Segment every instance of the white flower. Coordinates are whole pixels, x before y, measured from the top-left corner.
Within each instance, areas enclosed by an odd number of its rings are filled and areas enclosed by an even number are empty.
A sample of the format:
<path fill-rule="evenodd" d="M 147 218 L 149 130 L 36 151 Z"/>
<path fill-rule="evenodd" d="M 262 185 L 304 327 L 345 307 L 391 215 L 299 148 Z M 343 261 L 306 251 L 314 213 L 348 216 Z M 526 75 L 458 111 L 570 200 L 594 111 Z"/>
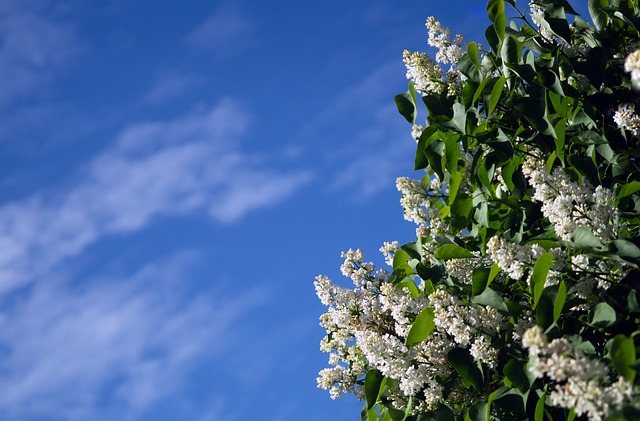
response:
<path fill-rule="evenodd" d="M 438 51 L 436 54 L 436 61 L 445 64 L 450 63 L 453 65 L 457 64 L 459 59 L 466 53 L 461 45 L 463 41 L 463 36 L 459 34 L 455 35 L 453 40 L 450 39 L 451 30 L 443 25 L 432 16 L 427 19 L 425 26 L 428 28 L 428 44 L 433 47 L 437 47 Z"/>
<path fill-rule="evenodd" d="M 552 32 L 546 27 L 542 24 L 544 17 L 544 11 L 542 7 L 532 2 L 529 5 L 530 15 L 535 24 L 538 26 L 540 33 L 542 37 L 549 41 L 553 41 L 555 38 Z"/>
<path fill-rule="evenodd" d="M 640 136 L 640 116 L 635 113 L 635 106 L 629 102 L 624 104 L 620 105 L 618 109 L 615 113 L 613 118 L 615 123 L 621 128 L 629 131 L 632 135 L 636 137 Z"/>
<path fill-rule="evenodd" d="M 396 241 L 391 242 L 384 242 L 382 247 L 378 250 L 384 255 L 385 259 L 385 263 L 390 266 L 392 266 L 395 253 L 400 249 L 400 244 Z"/>
<path fill-rule="evenodd" d="M 427 94 L 431 93 L 439 94 L 445 91 L 446 86 L 442 81 L 442 77 L 443 71 L 427 54 L 418 52 L 411 52 L 406 49 L 403 53 L 403 60 L 407 69 L 406 77 L 414 83 L 416 91 Z"/>
<path fill-rule="evenodd" d="M 631 73 L 631 79 L 636 80 L 640 79 L 640 49 L 636 50 L 628 55 L 625 61 L 624 67 L 626 72 Z"/>
<path fill-rule="evenodd" d="M 412 126 L 412 130 L 411 135 L 417 143 L 419 140 L 421 135 L 425 128 L 424 126 L 415 124 Z"/>
<path fill-rule="evenodd" d="M 547 377 L 555 384 L 549 395 L 552 405 L 569 409 L 573 408 L 578 416 L 586 415 L 590 421 L 600 421 L 604 419 L 613 411 L 630 402 L 632 396 L 639 390 L 622 378 L 612 383 L 609 377 L 609 371 L 606 365 L 599 359 L 591 359 L 575 348 L 564 338 L 555 339 L 549 343 L 540 326 L 534 326 L 525 332 L 522 343 L 528 350 L 530 357 L 529 371 L 538 378 Z"/>

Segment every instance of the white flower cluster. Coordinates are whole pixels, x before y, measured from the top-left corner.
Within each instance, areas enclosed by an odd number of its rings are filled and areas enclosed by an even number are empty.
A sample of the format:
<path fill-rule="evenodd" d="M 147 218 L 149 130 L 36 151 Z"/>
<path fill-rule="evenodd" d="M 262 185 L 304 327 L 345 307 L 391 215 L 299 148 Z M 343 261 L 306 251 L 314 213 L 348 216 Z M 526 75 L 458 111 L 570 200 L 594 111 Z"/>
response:
<path fill-rule="evenodd" d="M 612 383 L 609 378 L 607 366 L 600 360 L 588 358 L 580 350 L 576 349 L 564 338 L 554 339 L 550 343 L 539 326 L 534 326 L 525 332 L 522 342 L 524 347 L 528 349 L 530 361 L 528 370 L 538 378 L 547 377 L 556 385 L 549 395 L 552 405 L 569 409 L 573 408 L 578 416 L 585 414 L 590 421 L 600 421 L 604 419 L 614 410 L 631 401 L 631 397 L 639 392 L 631 384 L 622 378 Z"/>
<path fill-rule="evenodd" d="M 443 72 L 441 67 L 434 62 L 426 53 L 416 52 L 411 52 L 404 49 L 403 56 L 403 60 L 407 69 L 406 78 L 413 81 L 416 91 L 426 94 L 431 93 L 439 94 L 445 91 L 446 86 L 442 81 L 442 76 Z"/>
<path fill-rule="evenodd" d="M 331 397 L 336 398 L 345 393 L 354 393 L 362 399 L 362 379 L 368 370 L 375 369 L 395 381 L 388 392 L 388 397 L 400 407 L 412 399 L 414 412 L 433 410 L 440 403 L 470 400 L 469 391 L 461 387 L 445 397 L 443 388 L 436 377 L 452 375 L 453 370 L 446 358 L 450 350 L 460 347 L 468 348 L 473 357 L 491 367 L 495 366 L 499 350 L 491 344 L 500 329 L 502 318 L 493 308 L 465 304 L 442 289 L 427 296 L 412 296 L 408 288 L 400 288 L 388 282 L 372 264 L 364 262 L 363 252 L 351 250 L 343 255 L 345 262 L 341 268 L 353 281 L 355 288 L 351 289 L 335 285 L 325 276 L 318 276 L 314 283 L 318 297 L 329 310 L 319 318 L 327 333 L 320 346 L 322 351 L 330 353 L 329 363 L 332 367 L 324 369 L 319 373 L 318 387 L 329 390 Z M 426 307 L 433 309 L 435 327 L 426 340 L 411 346 L 405 345 L 413 322 Z M 391 251 L 393 243 L 382 248 Z"/>
<path fill-rule="evenodd" d="M 412 130 L 411 135 L 413 137 L 416 142 L 418 142 L 425 128 L 424 126 L 415 124 L 412 126 Z"/>
<path fill-rule="evenodd" d="M 437 48 L 436 61 L 440 63 L 456 65 L 465 53 L 462 44 L 464 37 L 457 33 L 451 41 L 451 29 L 444 26 L 432 16 L 427 19 L 425 26 L 428 28 L 428 45 Z"/>
<path fill-rule="evenodd" d="M 471 306 L 463 305 L 458 298 L 442 290 L 438 290 L 429 295 L 429 304 L 434 310 L 435 319 L 434 320 L 436 327 L 451 336 L 456 344 L 462 347 L 470 347 L 470 352 L 475 359 L 494 367 L 499 350 L 490 346 L 491 337 L 498 333 L 503 320 L 501 315 L 492 307 Z"/>
<path fill-rule="evenodd" d="M 631 79 L 636 80 L 640 79 L 640 49 L 638 49 L 628 55 L 625 61 L 624 66 L 626 72 L 631 73 Z"/>
<path fill-rule="evenodd" d="M 446 91 L 449 96 L 459 94 L 461 89 L 461 82 L 466 78 L 457 68 L 457 63 L 465 53 L 462 46 L 463 36 L 458 34 L 451 39 L 451 30 L 443 25 L 433 17 L 429 17 L 425 24 L 428 30 L 428 45 L 437 48 L 436 61 L 432 60 L 426 53 L 403 51 L 403 59 L 407 70 L 406 77 L 413 81 L 416 90 L 424 94 L 440 94 Z M 443 81 L 443 70 L 437 63 L 447 64 L 451 65 Z"/>
<path fill-rule="evenodd" d="M 619 127 L 628 131 L 634 136 L 636 137 L 640 136 L 640 117 L 635 111 L 635 105 L 630 103 L 626 103 L 619 106 L 613 117 L 614 121 Z"/>
<path fill-rule="evenodd" d="M 384 242 L 382 247 L 378 250 L 384 255 L 386 265 L 392 266 L 395 253 L 400 249 L 400 244 L 396 241 L 391 242 Z"/>
<path fill-rule="evenodd" d="M 419 226 L 417 231 L 418 235 L 426 236 L 430 235 L 433 237 L 447 232 L 449 228 L 447 222 L 440 217 L 440 207 L 436 204 L 445 198 L 448 193 L 448 187 L 442 184 L 436 176 L 431 178 L 428 188 L 421 180 L 413 180 L 406 177 L 401 177 L 396 180 L 396 188 L 402 193 L 400 201 L 402 207 L 405 220 L 413 222 Z"/>
<path fill-rule="evenodd" d="M 536 244 L 526 245 L 521 245 L 506 241 L 505 239 L 498 237 L 493 237 L 488 241 L 486 251 L 491 260 L 495 263 L 506 273 L 509 278 L 517 280 L 521 279 L 528 271 L 530 278 L 530 272 L 537 259 L 545 252 L 544 248 Z M 566 257 L 566 253 L 560 248 L 553 248 L 548 251 L 554 256 L 554 262 L 546 280 L 547 286 L 559 283 L 560 272 L 563 268 Z"/>
<path fill-rule="evenodd" d="M 542 37 L 549 41 L 554 41 L 555 37 L 553 33 L 543 24 L 544 12 L 543 8 L 539 5 L 532 2 L 529 5 L 530 15 L 535 24 L 537 25 L 539 30 Z"/>
<path fill-rule="evenodd" d="M 588 227 L 600 240 L 609 241 L 616 238 L 621 227 L 619 223 L 619 209 L 614 205 L 615 196 L 609 189 L 599 186 L 594 190 L 586 180 L 579 184 L 571 180 L 567 174 L 561 169 L 557 168 L 549 175 L 541 160 L 530 158 L 523 164 L 522 169 L 524 174 L 535 191 L 533 199 L 542 203 L 542 211 L 544 215 L 554 226 L 555 232 L 562 240 L 570 241 L 573 233 L 577 227 Z"/>

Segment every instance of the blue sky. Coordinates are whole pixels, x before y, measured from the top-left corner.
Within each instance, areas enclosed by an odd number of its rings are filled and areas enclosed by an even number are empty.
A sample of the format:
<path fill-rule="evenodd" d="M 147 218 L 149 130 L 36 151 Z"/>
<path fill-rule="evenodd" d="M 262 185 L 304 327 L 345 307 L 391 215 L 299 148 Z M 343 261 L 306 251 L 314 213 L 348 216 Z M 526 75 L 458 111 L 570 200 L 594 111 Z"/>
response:
<path fill-rule="evenodd" d="M 323 334 L 317 319 L 324 310 L 314 295 L 313 278 L 322 272 L 339 281 L 340 250 L 361 247 L 380 264 L 378 249 L 383 241 L 411 241 L 415 227 L 403 220 L 395 185 L 396 176 L 411 175 L 414 146 L 409 126 L 395 110 L 393 95 L 406 89 L 402 49 L 427 50 L 424 20 L 431 14 L 471 40 L 483 33 L 487 20 L 483 1 L 440 2 L 376 0 L 306 2 L 134 0 L 88 1 L 1 0 L 0 11 L 0 337 L 0 418 L 4 420 L 356 420 L 361 404 L 351 399 L 332 402 L 327 392 L 316 389 L 315 377 L 328 358 L 317 349 Z"/>

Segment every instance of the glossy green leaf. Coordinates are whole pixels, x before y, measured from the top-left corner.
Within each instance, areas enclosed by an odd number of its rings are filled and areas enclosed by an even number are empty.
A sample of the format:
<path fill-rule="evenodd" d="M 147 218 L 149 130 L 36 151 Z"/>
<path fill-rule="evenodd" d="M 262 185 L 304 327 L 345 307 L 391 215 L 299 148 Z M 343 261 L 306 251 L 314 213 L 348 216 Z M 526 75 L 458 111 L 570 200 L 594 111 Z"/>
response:
<path fill-rule="evenodd" d="M 465 55 L 461 57 L 458 63 L 458 68 L 462 74 L 466 76 L 470 80 L 475 82 L 480 83 L 482 78 L 480 70 L 469 56 L 470 55 Z"/>
<path fill-rule="evenodd" d="M 486 401 L 477 401 L 472 405 L 467 414 L 465 421 L 489 421 L 489 407 Z"/>
<path fill-rule="evenodd" d="M 435 258 L 445 260 L 457 258 L 472 258 L 476 256 L 473 253 L 460 246 L 456 244 L 444 244 L 437 249 L 435 254 Z"/>
<path fill-rule="evenodd" d="M 368 410 L 374 407 L 377 402 L 380 391 L 381 386 L 384 379 L 384 375 L 379 371 L 374 369 L 370 369 L 366 374 L 365 378 L 364 387 L 365 391 L 366 407 Z"/>
<path fill-rule="evenodd" d="M 502 75 L 494 84 L 491 92 L 489 106 L 487 116 L 491 116 L 497 105 L 502 94 L 503 89 L 506 82 L 506 78 Z"/>
<path fill-rule="evenodd" d="M 532 376 L 527 368 L 527 362 L 513 358 L 507 362 L 503 369 L 503 373 L 512 384 L 517 387 L 520 392 L 525 393 L 531 386 L 536 377 Z"/>
<path fill-rule="evenodd" d="M 477 304 L 492 307 L 499 311 L 504 312 L 508 312 L 508 308 L 503 298 L 495 291 L 489 287 L 486 287 L 483 292 L 479 295 L 472 297 L 471 302 Z"/>
<path fill-rule="evenodd" d="M 572 236 L 572 241 L 577 247 L 584 248 L 599 248 L 603 247 L 602 242 L 595 236 L 591 230 L 585 227 L 580 226 L 576 228 Z"/>
<path fill-rule="evenodd" d="M 636 245 L 630 241 L 620 239 L 612 241 L 615 246 L 617 255 L 623 257 L 640 258 L 640 248 Z"/>
<path fill-rule="evenodd" d="M 425 150 L 425 154 L 427 158 L 430 167 L 438 176 L 440 180 L 444 180 L 444 172 L 442 158 L 444 154 L 444 142 L 440 140 L 436 140 L 426 145 Z"/>
<path fill-rule="evenodd" d="M 478 267 L 473 270 L 472 275 L 472 295 L 476 296 L 481 294 L 486 288 L 489 282 L 490 268 Z"/>
<path fill-rule="evenodd" d="M 588 7 L 589 13 L 595 25 L 598 30 L 602 30 L 606 26 L 608 19 L 604 9 L 609 6 L 608 0 L 588 0 Z"/>
<path fill-rule="evenodd" d="M 640 191 L 640 182 L 638 181 L 632 181 L 632 182 L 622 185 L 617 195 L 618 200 L 622 199 L 622 198 L 630 196 Z"/>
<path fill-rule="evenodd" d="M 409 90 L 406 92 L 395 96 L 394 98 L 397 108 L 400 113 L 409 123 L 414 124 L 416 120 L 417 114 L 417 108 L 415 100 L 415 91 L 412 82 L 409 85 Z"/>
<path fill-rule="evenodd" d="M 553 255 L 550 253 L 544 253 L 539 256 L 534 265 L 531 277 L 532 292 L 533 298 L 533 308 L 536 308 L 545 286 L 547 277 L 550 269 L 553 264 Z"/>
<path fill-rule="evenodd" d="M 561 280 L 558 286 L 558 292 L 557 294 L 553 312 L 554 312 L 554 322 L 557 323 L 562 314 L 564 306 L 566 301 L 567 295 L 567 291 L 565 281 Z"/>
<path fill-rule="evenodd" d="M 425 340 L 431 333 L 435 327 L 434 319 L 435 317 L 433 308 L 427 307 L 426 306 L 416 318 L 413 323 L 407 336 L 406 341 L 406 346 L 412 346 Z"/>
<path fill-rule="evenodd" d="M 589 323 L 595 326 L 600 327 L 608 327 L 615 323 L 616 319 L 616 313 L 614 309 L 608 303 L 604 302 L 600 302 L 589 311 L 588 317 Z"/>
<path fill-rule="evenodd" d="M 463 379 L 477 391 L 481 391 L 483 380 L 483 375 L 477 363 L 473 358 L 467 349 L 458 348 L 454 348 L 447 354 L 447 358 L 450 364 Z"/>
<path fill-rule="evenodd" d="M 610 356 L 614 369 L 623 377 L 631 383 L 634 382 L 636 375 L 636 371 L 630 366 L 636 362 L 636 352 L 633 338 L 628 337 L 624 335 L 620 334 L 613 338 L 610 349 Z"/>
<path fill-rule="evenodd" d="M 459 188 L 461 184 L 463 175 L 457 171 L 450 174 L 449 183 L 449 193 L 448 202 L 451 206 L 455 202 Z"/>
<path fill-rule="evenodd" d="M 476 67 L 480 70 L 481 66 L 478 53 L 478 49 L 477 44 L 473 41 L 471 41 L 467 46 L 467 54 Z"/>
<path fill-rule="evenodd" d="M 544 421 L 545 409 L 544 410 L 545 406 L 546 393 L 543 393 L 538 399 L 537 403 L 536 404 L 534 416 L 534 421 Z"/>
<path fill-rule="evenodd" d="M 503 39 L 504 38 L 506 22 L 505 9 L 504 0 L 489 0 L 487 4 L 487 10 L 489 17 L 494 24 L 495 31 L 499 39 Z"/>

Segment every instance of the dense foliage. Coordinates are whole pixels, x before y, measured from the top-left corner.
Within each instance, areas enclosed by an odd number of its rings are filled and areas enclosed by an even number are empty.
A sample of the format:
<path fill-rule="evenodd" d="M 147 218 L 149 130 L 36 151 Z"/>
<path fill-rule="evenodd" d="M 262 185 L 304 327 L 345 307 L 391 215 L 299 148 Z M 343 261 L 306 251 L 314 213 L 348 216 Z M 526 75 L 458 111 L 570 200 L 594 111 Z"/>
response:
<path fill-rule="evenodd" d="M 417 145 L 415 169 L 427 172 L 421 180 L 397 179 L 405 218 L 417 224 L 416 240 L 407 244 L 385 243 L 381 250 L 392 270 L 377 268 L 358 249 L 343 253 L 342 273 L 353 281 L 353 288 L 342 287 L 319 275 L 315 283 L 318 296 L 329 309 L 320 319 L 327 332 L 320 349 L 330 353 L 330 367 L 322 371 L 317 383 L 334 397 L 353 392 L 365 401 L 362 420 L 631 420 L 640 420 L 639 329 L 640 311 L 640 116 L 635 109 L 640 100 L 640 10 L 637 0 L 589 0 L 590 23 L 578 16 L 567 0 L 537 0 L 525 6 L 514 0 L 489 0 L 487 10 L 491 23 L 485 32 L 487 45 L 466 44 L 432 17 L 427 20 L 428 44 L 437 50 L 434 60 L 424 53 L 404 51 L 410 90 L 396 97 L 397 108 L 412 126 Z M 419 103 L 425 105 L 428 117 L 418 124 Z"/>

